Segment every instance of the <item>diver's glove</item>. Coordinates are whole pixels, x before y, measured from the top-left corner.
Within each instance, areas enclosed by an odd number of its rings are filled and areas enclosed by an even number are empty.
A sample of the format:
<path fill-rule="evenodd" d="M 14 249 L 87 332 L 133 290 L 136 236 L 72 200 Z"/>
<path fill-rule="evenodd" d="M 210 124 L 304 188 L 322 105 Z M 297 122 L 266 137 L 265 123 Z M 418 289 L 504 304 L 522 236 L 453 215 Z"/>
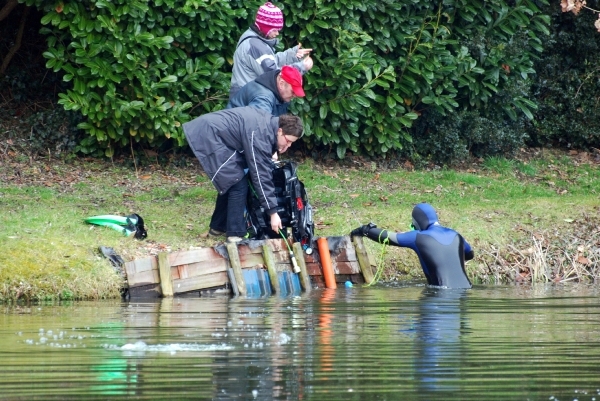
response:
<path fill-rule="evenodd" d="M 465 253 L 465 260 L 472 260 L 474 257 L 474 251 L 472 250 L 470 251 Z"/>
<path fill-rule="evenodd" d="M 370 229 L 378 227 L 373 223 L 371 222 L 366 225 L 361 226 L 351 231 L 350 235 L 353 236 L 367 236 L 368 233 Z"/>

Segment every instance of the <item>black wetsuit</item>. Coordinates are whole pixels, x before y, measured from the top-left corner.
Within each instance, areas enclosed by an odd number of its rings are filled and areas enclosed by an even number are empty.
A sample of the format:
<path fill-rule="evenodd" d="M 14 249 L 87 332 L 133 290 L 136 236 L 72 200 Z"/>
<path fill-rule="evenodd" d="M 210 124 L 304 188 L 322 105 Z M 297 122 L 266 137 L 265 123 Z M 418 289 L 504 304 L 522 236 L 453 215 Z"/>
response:
<path fill-rule="evenodd" d="M 472 284 L 465 273 L 464 262 L 473 258 L 474 253 L 468 242 L 457 232 L 449 228 L 441 226 L 437 220 L 437 215 L 434 209 L 430 205 L 423 203 L 416 206 L 413 212 L 413 222 L 416 214 L 420 225 L 423 229 L 400 233 L 390 232 L 375 227 L 369 228 L 365 235 L 372 240 L 382 243 L 388 238 L 391 245 L 413 249 L 417 253 L 424 273 L 430 285 L 442 286 L 450 288 L 471 288 Z"/>

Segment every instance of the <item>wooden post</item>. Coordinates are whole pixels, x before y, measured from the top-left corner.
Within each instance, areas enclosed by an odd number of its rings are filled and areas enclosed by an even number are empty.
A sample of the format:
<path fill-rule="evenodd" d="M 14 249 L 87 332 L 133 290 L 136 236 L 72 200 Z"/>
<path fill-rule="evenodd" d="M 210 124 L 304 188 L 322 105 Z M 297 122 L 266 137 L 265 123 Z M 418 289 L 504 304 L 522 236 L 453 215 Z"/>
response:
<path fill-rule="evenodd" d="M 359 236 L 353 236 L 352 238 L 360 268 L 366 283 L 369 284 L 373 282 L 374 278 L 371 267 L 370 260 L 363 241 L 363 237 Z"/>
<path fill-rule="evenodd" d="M 279 283 L 278 276 L 275 265 L 275 259 L 273 254 L 268 244 L 263 244 L 263 259 L 267 268 L 273 291 L 277 294 L 281 293 L 280 292 L 280 288 Z"/>
<path fill-rule="evenodd" d="M 235 278 L 238 287 L 238 291 L 241 296 L 245 296 L 247 293 L 247 291 L 242 271 L 241 264 L 238 251 L 237 244 L 233 243 L 227 243 L 226 246 L 229 256 L 229 260 L 234 273 Z"/>
<path fill-rule="evenodd" d="M 311 288 L 310 278 L 309 278 L 304 257 L 304 252 L 301 243 L 295 242 L 293 245 L 294 253 L 296 257 L 300 270 L 300 282 L 305 292 L 310 292 Z"/>
<path fill-rule="evenodd" d="M 171 272 L 171 267 L 169 261 L 168 253 L 164 252 L 160 252 L 158 255 L 158 262 L 160 282 L 162 294 L 163 297 L 173 297 L 173 288 Z"/>

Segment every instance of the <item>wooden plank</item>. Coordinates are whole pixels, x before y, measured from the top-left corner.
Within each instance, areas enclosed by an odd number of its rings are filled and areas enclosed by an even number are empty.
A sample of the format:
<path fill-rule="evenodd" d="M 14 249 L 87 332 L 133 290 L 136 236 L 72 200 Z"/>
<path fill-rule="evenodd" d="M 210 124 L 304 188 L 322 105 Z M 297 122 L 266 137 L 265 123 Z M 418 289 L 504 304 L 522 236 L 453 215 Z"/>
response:
<path fill-rule="evenodd" d="M 280 287 L 274 258 L 273 253 L 269 244 L 265 244 L 262 246 L 263 252 L 263 257 L 269 276 L 271 283 L 272 288 L 274 293 L 279 294 L 281 290 L 280 291 Z"/>
<path fill-rule="evenodd" d="M 229 258 L 229 262 L 234 272 L 235 278 L 237 283 L 239 294 L 244 297 L 247 293 L 245 282 L 243 276 L 241 265 L 238 252 L 237 244 L 233 243 L 227 243 L 226 248 L 228 252 Z"/>
<path fill-rule="evenodd" d="M 126 262 L 124 266 L 127 275 L 134 275 L 134 274 L 148 271 L 153 270 L 158 268 L 157 260 L 155 256 L 145 258 L 141 259 L 137 259 L 129 262 Z"/>
<path fill-rule="evenodd" d="M 287 263 L 275 263 L 275 268 L 277 272 L 289 271 L 293 271 L 293 268 L 291 262 L 288 261 Z"/>
<path fill-rule="evenodd" d="M 346 261 L 336 261 L 338 262 L 333 262 L 336 274 L 353 274 L 360 273 L 360 266 L 357 261 L 352 262 Z"/>
<path fill-rule="evenodd" d="M 274 253 L 287 250 L 287 248 L 285 244 L 282 239 L 270 239 L 266 240 L 266 242 L 270 247 L 270 248 Z"/>
<path fill-rule="evenodd" d="M 304 259 L 306 263 L 319 263 L 318 251 L 316 247 L 314 248 L 313 249 L 313 253 L 310 255 L 303 253 Z"/>
<path fill-rule="evenodd" d="M 300 279 L 300 283 L 305 292 L 310 292 L 311 288 L 310 279 L 308 275 L 306 264 L 303 256 L 304 252 L 302 248 L 302 243 L 297 242 L 292 245 L 295 254 L 297 255 L 296 260 L 297 258 L 298 265 L 300 269 L 299 277 Z"/>
<path fill-rule="evenodd" d="M 127 276 L 127 281 L 130 288 L 160 283 L 160 281 L 158 269 L 154 270 L 146 271 Z"/>
<path fill-rule="evenodd" d="M 195 263 L 202 262 L 206 261 L 223 259 L 223 257 L 216 252 L 213 248 L 202 248 L 198 249 L 183 251 L 173 252 L 169 254 L 169 265 L 174 266 Z"/>
<path fill-rule="evenodd" d="M 322 271 L 319 263 L 307 263 L 305 262 L 307 268 L 307 272 L 309 276 L 322 276 Z"/>
<path fill-rule="evenodd" d="M 374 275 L 371 268 L 370 260 L 363 241 L 363 237 L 358 236 L 354 236 L 352 239 L 354 244 L 360 268 L 366 283 L 372 283 L 374 279 Z"/>
<path fill-rule="evenodd" d="M 336 261 L 357 261 L 357 257 L 356 252 L 353 248 L 351 242 L 344 247 L 345 248 L 340 248 L 338 252 L 339 252 L 334 259 Z"/>
<path fill-rule="evenodd" d="M 180 279 L 184 279 L 202 275 L 220 272 L 225 272 L 227 268 L 227 261 L 222 258 L 215 260 L 206 260 L 202 262 L 187 264 L 176 266 L 171 266 L 172 280 Z"/>
<path fill-rule="evenodd" d="M 249 253 L 244 255 L 239 255 L 240 257 L 240 264 L 241 268 L 249 268 L 254 267 L 258 265 L 264 265 L 264 261 L 263 256 L 264 255 L 260 254 Z"/>
<path fill-rule="evenodd" d="M 230 282 L 225 271 L 216 273 L 192 277 L 191 278 L 174 280 L 173 283 L 173 289 L 176 294 L 192 291 L 227 285 Z"/>
<path fill-rule="evenodd" d="M 238 253 L 241 259 L 246 256 L 252 254 L 263 255 L 263 247 L 265 244 L 269 246 L 272 252 L 276 253 L 282 251 L 287 250 L 285 244 L 282 239 L 268 239 L 266 240 L 260 240 L 250 241 L 250 243 L 245 243 L 238 246 Z"/>
<path fill-rule="evenodd" d="M 262 244 L 259 246 L 251 246 L 247 244 L 243 244 L 238 246 L 238 253 L 240 257 L 240 259 L 248 255 L 262 255 Z M 263 242 L 265 241 L 261 241 L 259 242 Z"/>
<path fill-rule="evenodd" d="M 173 290 L 171 272 L 171 267 L 169 263 L 169 257 L 168 253 L 164 252 L 160 252 L 158 255 L 158 262 L 160 281 L 161 288 L 163 297 L 169 297 L 173 296 Z"/>
<path fill-rule="evenodd" d="M 260 247 L 253 249 L 255 250 L 250 251 L 249 246 L 245 245 L 238 246 L 240 262 L 242 268 L 252 268 L 258 265 L 264 265 L 264 256 L 262 250 L 265 244 L 270 247 L 272 243 L 265 241 L 265 243 Z M 288 252 L 280 249 L 275 251 L 270 248 L 272 253 L 274 257 L 275 262 L 285 262 L 289 261 L 289 257 Z M 259 252 L 255 252 L 258 248 Z"/>

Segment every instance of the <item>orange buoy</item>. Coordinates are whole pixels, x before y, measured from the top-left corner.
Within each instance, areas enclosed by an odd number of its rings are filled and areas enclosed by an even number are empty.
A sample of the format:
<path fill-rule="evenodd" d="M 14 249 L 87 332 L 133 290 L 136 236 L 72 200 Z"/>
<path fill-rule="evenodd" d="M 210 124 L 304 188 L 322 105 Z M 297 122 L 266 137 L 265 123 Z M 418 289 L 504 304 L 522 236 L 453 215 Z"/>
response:
<path fill-rule="evenodd" d="M 337 287 L 335 279 L 335 275 L 333 269 L 327 239 L 326 237 L 320 237 L 317 241 L 319 252 L 323 273 L 326 288 L 336 289 Z"/>

